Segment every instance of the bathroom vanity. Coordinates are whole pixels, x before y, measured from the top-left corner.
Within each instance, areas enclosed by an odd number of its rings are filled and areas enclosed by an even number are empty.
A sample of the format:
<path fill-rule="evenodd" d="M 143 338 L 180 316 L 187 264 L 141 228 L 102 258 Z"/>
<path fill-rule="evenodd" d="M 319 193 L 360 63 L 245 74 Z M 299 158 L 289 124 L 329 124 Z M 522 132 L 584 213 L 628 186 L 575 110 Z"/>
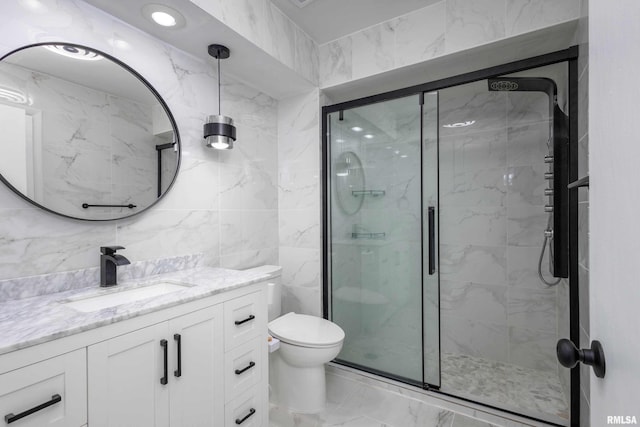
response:
<path fill-rule="evenodd" d="M 7 425 L 80 427 L 115 426 L 268 426 L 267 313 L 265 276 L 254 273 L 213 268 L 198 268 L 165 274 L 108 289 L 94 287 L 55 293 L 0 303 L 0 414 Z M 128 303 L 119 299 L 127 294 Z"/>

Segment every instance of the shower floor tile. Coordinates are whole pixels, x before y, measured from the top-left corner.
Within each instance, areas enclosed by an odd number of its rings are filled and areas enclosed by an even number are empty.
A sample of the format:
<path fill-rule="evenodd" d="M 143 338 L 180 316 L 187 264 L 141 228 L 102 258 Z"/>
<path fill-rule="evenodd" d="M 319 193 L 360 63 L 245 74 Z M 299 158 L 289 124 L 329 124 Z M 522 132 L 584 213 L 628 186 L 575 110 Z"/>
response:
<path fill-rule="evenodd" d="M 442 391 L 466 398 L 538 418 L 543 414 L 550 416 L 552 421 L 559 422 L 569 420 L 569 410 L 558 375 L 554 373 L 526 368 L 506 363 L 463 355 L 443 353 L 441 361 Z"/>

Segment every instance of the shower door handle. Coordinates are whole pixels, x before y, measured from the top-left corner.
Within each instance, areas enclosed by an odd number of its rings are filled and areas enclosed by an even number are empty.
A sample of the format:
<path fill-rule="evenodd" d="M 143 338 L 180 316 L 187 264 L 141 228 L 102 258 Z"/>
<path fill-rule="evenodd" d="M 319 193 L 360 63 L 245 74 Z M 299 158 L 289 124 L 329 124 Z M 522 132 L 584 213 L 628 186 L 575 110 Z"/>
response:
<path fill-rule="evenodd" d="M 428 274 L 432 276 L 435 272 L 435 208 L 431 205 L 428 209 L 428 267 Z"/>

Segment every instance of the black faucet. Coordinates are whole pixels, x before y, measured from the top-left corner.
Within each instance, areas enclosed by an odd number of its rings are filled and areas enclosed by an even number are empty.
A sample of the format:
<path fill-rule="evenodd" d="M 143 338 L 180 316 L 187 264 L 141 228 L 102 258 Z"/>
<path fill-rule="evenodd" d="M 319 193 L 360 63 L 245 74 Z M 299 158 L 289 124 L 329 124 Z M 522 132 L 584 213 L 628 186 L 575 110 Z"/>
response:
<path fill-rule="evenodd" d="M 100 257 L 100 283 L 101 287 L 108 287 L 117 285 L 117 276 L 116 267 L 118 266 L 130 264 L 130 261 L 124 256 L 116 254 L 116 251 L 125 248 L 121 246 L 102 246 L 100 250 L 102 254 Z"/>

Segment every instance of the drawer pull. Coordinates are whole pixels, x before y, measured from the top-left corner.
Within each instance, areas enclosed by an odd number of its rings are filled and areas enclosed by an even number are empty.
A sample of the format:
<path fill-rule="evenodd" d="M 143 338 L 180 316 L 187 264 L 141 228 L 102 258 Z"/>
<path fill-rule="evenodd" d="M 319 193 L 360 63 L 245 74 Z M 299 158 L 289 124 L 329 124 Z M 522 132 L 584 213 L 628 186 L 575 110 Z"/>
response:
<path fill-rule="evenodd" d="M 250 316 L 243 320 L 237 321 L 235 321 L 235 325 L 237 325 L 238 326 L 255 319 L 255 317 L 254 315 L 250 315 Z"/>
<path fill-rule="evenodd" d="M 235 422 L 238 425 L 242 424 L 244 422 L 248 419 L 253 415 L 255 414 L 256 410 L 253 408 L 251 408 L 246 416 L 241 419 L 236 419 Z"/>
<path fill-rule="evenodd" d="M 61 402 L 62 398 L 59 394 L 54 394 L 49 401 L 46 402 L 16 415 L 12 413 L 5 415 L 5 422 L 8 424 L 12 423 L 35 413 L 39 411 L 55 404 Z"/>
<path fill-rule="evenodd" d="M 241 369 L 236 369 L 235 372 L 236 375 L 240 375 L 248 370 L 252 368 L 256 365 L 255 362 L 251 361 L 245 368 Z"/>
<path fill-rule="evenodd" d="M 160 342 L 161 347 L 163 347 L 163 377 L 161 377 L 160 382 L 162 385 L 166 385 L 168 382 L 168 344 L 167 340 L 163 339 Z"/>

